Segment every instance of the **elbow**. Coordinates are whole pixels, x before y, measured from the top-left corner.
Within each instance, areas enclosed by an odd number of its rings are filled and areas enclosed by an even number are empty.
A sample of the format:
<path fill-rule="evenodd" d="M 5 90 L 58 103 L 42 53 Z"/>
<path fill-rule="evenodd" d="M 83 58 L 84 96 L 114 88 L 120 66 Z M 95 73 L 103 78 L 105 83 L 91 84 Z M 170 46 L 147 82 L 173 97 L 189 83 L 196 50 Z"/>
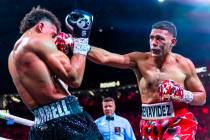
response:
<path fill-rule="evenodd" d="M 205 94 L 201 103 L 201 106 L 205 104 L 206 104 L 206 94 Z"/>
<path fill-rule="evenodd" d="M 203 95 L 201 97 L 201 101 L 199 105 L 202 106 L 206 103 L 206 92 L 203 92 Z"/>
<path fill-rule="evenodd" d="M 206 104 L 206 99 L 205 99 L 202 104 L 202 105 Z"/>
<path fill-rule="evenodd" d="M 189 104 L 193 105 L 198 106 L 203 106 L 206 102 L 206 92 L 205 91 L 203 92 L 198 93 L 200 94 L 195 95 L 193 101 Z"/>
<path fill-rule="evenodd" d="M 67 70 L 67 81 L 69 82 L 67 82 L 69 86 L 71 86 L 73 88 L 79 88 L 81 85 L 83 79 L 84 71 L 84 65 L 80 65 L 80 64 L 78 65 L 73 67 L 73 65 L 69 70 L 68 72 Z"/>
<path fill-rule="evenodd" d="M 82 80 L 76 80 L 72 82 L 72 88 L 79 88 L 81 86 Z"/>
<path fill-rule="evenodd" d="M 81 78 L 77 77 L 70 77 L 68 80 L 68 85 L 72 88 L 79 88 L 81 86 L 82 80 Z"/>
<path fill-rule="evenodd" d="M 206 99 L 204 100 L 198 104 L 198 106 L 202 106 L 205 105 L 206 101 Z"/>
<path fill-rule="evenodd" d="M 75 83 L 77 82 L 71 84 L 72 89 L 73 88 L 79 88 L 81 84 L 79 83 Z"/>
<path fill-rule="evenodd" d="M 71 80 L 73 79 L 69 80 L 68 85 L 72 88 L 79 88 L 81 85 L 81 81 L 79 80 Z"/>
<path fill-rule="evenodd" d="M 69 76 L 68 83 L 68 85 L 72 87 L 73 88 L 79 88 L 81 85 L 82 81 L 82 77 L 77 75 L 78 74 L 74 74 L 74 75 Z"/>

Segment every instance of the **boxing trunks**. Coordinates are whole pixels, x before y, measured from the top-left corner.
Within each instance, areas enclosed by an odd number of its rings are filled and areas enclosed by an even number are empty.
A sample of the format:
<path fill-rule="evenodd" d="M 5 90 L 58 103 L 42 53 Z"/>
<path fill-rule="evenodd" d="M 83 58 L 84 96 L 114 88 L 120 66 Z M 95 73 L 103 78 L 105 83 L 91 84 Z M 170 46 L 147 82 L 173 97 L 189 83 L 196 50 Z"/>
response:
<path fill-rule="evenodd" d="M 140 122 L 140 132 L 142 136 L 142 140 L 194 140 L 197 128 L 197 124 L 198 124 L 192 113 L 187 110 L 186 108 L 182 108 L 178 111 L 174 111 L 173 103 L 171 102 L 162 102 L 164 103 L 148 104 L 142 104 L 142 119 Z"/>
<path fill-rule="evenodd" d="M 103 140 L 102 136 L 99 131 L 92 118 L 87 112 L 83 111 L 83 110 L 79 104 L 78 100 L 73 96 L 69 96 L 67 97 L 66 97 L 46 105 L 41 106 L 31 110 L 35 117 L 35 122 L 30 131 L 30 134 L 29 139 L 32 140 Z"/>

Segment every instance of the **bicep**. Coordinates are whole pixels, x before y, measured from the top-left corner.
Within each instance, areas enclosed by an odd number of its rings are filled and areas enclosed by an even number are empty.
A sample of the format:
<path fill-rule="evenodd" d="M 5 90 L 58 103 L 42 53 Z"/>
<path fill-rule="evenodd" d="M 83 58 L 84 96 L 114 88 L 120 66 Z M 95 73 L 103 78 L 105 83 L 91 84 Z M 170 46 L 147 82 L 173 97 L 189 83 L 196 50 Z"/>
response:
<path fill-rule="evenodd" d="M 204 91 L 204 87 L 203 87 L 202 83 L 198 77 L 199 76 L 193 75 L 191 75 L 188 79 L 187 77 L 186 84 L 187 90 L 189 90 L 193 92 L 203 92 Z"/>
<path fill-rule="evenodd" d="M 108 64 L 112 66 L 112 65 L 119 68 L 131 68 L 131 69 L 135 67 L 135 61 L 131 59 L 133 58 L 129 56 L 131 55 L 125 54 L 126 55 L 113 54 L 112 56 L 108 58 L 107 63 Z"/>
<path fill-rule="evenodd" d="M 66 55 L 59 51 L 57 49 L 53 42 L 47 40 L 43 42 L 37 42 L 33 43 L 36 45 L 33 48 L 33 50 L 47 66 L 50 70 L 52 72 L 56 75 L 60 75 L 59 76 L 63 75 L 67 75 L 67 70 L 69 69 L 70 63 L 69 59 Z"/>
<path fill-rule="evenodd" d="M 92 47 L 88 57 L 88 59 L 98 64 L 106 65 L 119 68 L 129 68 L 136 64 L 130 59 L 130 55 L 122 55 L 115 53 L 110 52 L 100 48 L 94 47 Z"/>
<path fill-rule="evenodd" d="M 61 75 L 63 75 L 67 76 L 69 72 L 70 68 L 70 62 L 68 57 L 63 54 L 61 53 L 63 52 L 58 52 L 54 53 L 51 53 L 45 56 L 45 60 L 44 60 L 53 73 L 59 76 L 64 77 Z"/>
<path fill-rule="evenodd" d="M 189 74 L 187 74 L 186 83 L 185 81 L 187 89 L 193 92 L 201 92 L 205 91 L 205 90 L 202 83 L 197 74 L 196 71 L 194 64 L 189 60 L 188 63 L 189 70 Z"/>

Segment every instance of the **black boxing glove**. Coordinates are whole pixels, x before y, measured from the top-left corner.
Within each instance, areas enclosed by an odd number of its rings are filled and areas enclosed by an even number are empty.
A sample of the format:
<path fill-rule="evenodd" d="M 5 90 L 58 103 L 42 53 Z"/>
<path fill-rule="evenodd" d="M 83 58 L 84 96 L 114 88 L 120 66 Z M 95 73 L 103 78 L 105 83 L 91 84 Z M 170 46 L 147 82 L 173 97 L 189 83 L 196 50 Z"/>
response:
<path fill-rule="evenodd" d="M 73 53 L 77 53 L 85 55 L 90 51 L 90 45 L 88 44 L 90 32 L 91 30 L 93 19 L 93 15 L 87 12 L 80 10 L 74 10 L 66 16 L 65 20 L 65 24 L 68 30 L 73 34 L 74 40 L 74 48 Z"/>

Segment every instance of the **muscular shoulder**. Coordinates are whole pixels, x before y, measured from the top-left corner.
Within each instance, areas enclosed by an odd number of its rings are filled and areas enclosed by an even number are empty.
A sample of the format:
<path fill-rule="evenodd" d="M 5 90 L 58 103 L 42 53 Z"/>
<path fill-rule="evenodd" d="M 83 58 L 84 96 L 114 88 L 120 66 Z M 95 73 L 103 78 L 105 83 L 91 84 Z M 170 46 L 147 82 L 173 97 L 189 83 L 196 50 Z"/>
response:
<path fill-rule="evenodd" d="M 44 35 L 35 35 L 37 36 L 32 36 L 29 40 L 28 44 L 27 44 L 26 48 L 28 48 L 28 50 L 40 56 L 54 54 L 57 52 L 60 52 L 58 51 L 57 50 L 57 49 L 53 41 L 53 39 L 48 37 Z"/>
<path fill-rule="evenodd" d="M 131 52 L 133 53 L 129 53 L 124 56 L 128 56 L 131 60 L 136 60 L 134 61 L 139 60 L 144 60 L 149 57 L 149 53 L 141 52 Z"/>
<path fill-rule="evenodd" d="M 179 54 L 173 53 L 173 55 L 177 63 L 179 63 L 185 65 L 187 64 L 190 65 L 192 64 L 192 61 L 190 59 L 183 56 Z"/>
<path fill-rule="evenodd" d="M 195 70 L 195 67 L 193 63 L 190 59 L 183 56 L 179 54 L 173 54 L 175 59 L 178 64 L 180 64 L 180 66 L 186 71 L 184 72 L 189 72 L 190 73 Z"/>
<path fill-rule="evenodd" d="M 36 48 L 41 47 L 49 47 L 54 46 L 55 48 L 55 46 L 51 44 L 54 44 L 52 39 L 44 35 L 35 35 L 37 36 L 33 36 L 31 37 L 29 42 L 30 46 L 33 46 L 31 47 L 35 46 Z"/>
<path fill-rule="evenodd" d="M 23 35 L 15 44 L 14 50 L 16 50 L 20 49 L 18 50 L 22 49 L 20 50 L 24 49 L 24 51 L 28 51 L 37 50 L 41 48 L 42 47 L 54 46 L 50 44 L 53 44 L 52 38 L 51 40 L 50 38 L 40 34 L 41 35 Z"/>

